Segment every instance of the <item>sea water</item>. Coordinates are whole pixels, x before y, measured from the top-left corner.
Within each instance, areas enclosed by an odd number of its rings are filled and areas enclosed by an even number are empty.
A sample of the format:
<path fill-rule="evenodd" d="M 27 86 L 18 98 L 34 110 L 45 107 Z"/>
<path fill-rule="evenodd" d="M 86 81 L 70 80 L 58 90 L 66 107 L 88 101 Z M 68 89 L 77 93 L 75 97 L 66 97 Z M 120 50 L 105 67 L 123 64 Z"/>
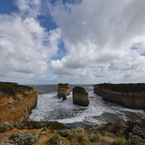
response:
<path fill-rule="evenodd" d="M 57 121 L 65 124 L 72 127 L 85 127 L 90 125 L 106 123 L 119 121 L 120 122 L 124 122 L 131 119 L 139 119 L 143 117 L 145 117 L 145 111 L 140 109 L 129 109 L 116 104 L 110 103 L 103 100 L 101 96 L 96 95 L 93 91 L 93 85 L 71 85 L 71 89 L 76 86 L 81 86 L 85 88 L 89 95 L 88 95 L 90 103 L 89 106 L 85 107 L 80 106 L 76 105 L 73 104 L 72 95 L 72 91 L 65 101 L 63 101 L 57 97 L 57 85 L 34 85 L 38 90 L 39 95 L 38 96 L 38 102 L 36 108 L 32 110 L 32 112 L 29 117 L 29 120 L 40 121 Z"/>

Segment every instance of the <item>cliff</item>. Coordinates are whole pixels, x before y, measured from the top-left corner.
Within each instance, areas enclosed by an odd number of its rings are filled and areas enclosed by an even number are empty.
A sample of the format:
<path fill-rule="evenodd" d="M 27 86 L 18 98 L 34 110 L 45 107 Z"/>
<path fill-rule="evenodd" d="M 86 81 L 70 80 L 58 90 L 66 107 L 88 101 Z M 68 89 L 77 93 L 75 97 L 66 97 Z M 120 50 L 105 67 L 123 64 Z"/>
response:
<path fill-rule="evenodd" d="M 97 84 L 99 85 L 94 85 L 94 92 L 100 96 L 106 101 L 113 102 L 111 103 L 116 103 L 125 107 L 135 109 L 145 109 L 145 84 Z"/>
<path fill-rule="evenodd" d="M 66 100 L 66 96 L 70 94 L 70 85 L 68 84 L 64 84 L 60 83 L 59 85 L 58 83 L 58 98 L 63 98 L 63 100 Z"/>
<path fill-rule="evenodd" d="M 77 86 L 78 87 L 74 87 L 73 90 L 73 103 L 81 106 L 88 106 L 89 104 L 88 94 L 84 88 Z"/>
<path fill-rule="evenodd" d="M 37 89 L 33 87 L 31 87 L 19 85 L 16 83 L 6 83 L 0 82 L 0 123 L 4 122 L 5 121 L 11 121 L 18 124 L 28 119 L 28 117 L 32 109 L 36 106 L 37 102 L 37 95 L 38 97 Z"/>

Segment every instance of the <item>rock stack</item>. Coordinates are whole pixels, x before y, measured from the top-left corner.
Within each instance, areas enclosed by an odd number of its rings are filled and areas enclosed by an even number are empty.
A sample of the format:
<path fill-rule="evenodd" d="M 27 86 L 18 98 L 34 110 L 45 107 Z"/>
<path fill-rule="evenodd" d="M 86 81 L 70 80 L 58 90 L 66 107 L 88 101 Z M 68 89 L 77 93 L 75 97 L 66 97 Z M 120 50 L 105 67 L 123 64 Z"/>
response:
<path fill-rule="evenodd" d="M 63 98 L 61 99 L 66 100 L 66 96 L 70 94 L 70 85 L 66 83 L 67 84 L 63 84 L 62 83 L 58 84 L 58 98 Z"/>
<path fill-rule="evenodd" d="M 77 86 L 79 87 L 74 87 L 73 90 L 73 103 L 81 106 L 88 106 L 89 104 L 88 94 L 84 88 Z"/>

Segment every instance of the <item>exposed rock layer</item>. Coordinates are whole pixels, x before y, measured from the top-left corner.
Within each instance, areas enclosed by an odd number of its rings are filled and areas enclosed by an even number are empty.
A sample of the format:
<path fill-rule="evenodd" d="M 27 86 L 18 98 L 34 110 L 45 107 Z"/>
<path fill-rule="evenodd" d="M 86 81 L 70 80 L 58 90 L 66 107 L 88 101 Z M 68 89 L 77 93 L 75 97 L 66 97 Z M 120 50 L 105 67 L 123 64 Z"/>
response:
<path fill-rule="evenodd" d="M 85 90 L 84 88 L 80 87 L 77 87 L 73 88 L 73 103 L 81 106 L 88 106 L 89 104 L 88 94 Z"/>
<path fill-rule="evenodd" d="M 102 96 L 102 98 L 106 101 L 113 102 L 111 103 L 116 103 L 125 107 L 135 109 L 145 109 L 145 90 L 142 89 L 142 91 L 131 91 L 133 92 L 129 91 L 129 92 L 114 91 L 111 89 L 103 87 L 103 85 L 99 86 L 101 85 L 94 85 L 94 92 L 100 96 Z"/>
<path fill-rule="evenodd" d="M 63 100 L 66 100 L 66 96 L 70 94 L 70 85 L 68 84 L 64 84 L 60 83 L 59 85 L 58 83 L 58 98 L 63 98 Z"/>
<path fill-rule="evenodd" d="M 11 83 L 7 84 L 0 83 L 0 123 L 4 122 L 5 121 L 11 121 L 18 124 L 28 119 L 28 117 L 32 109 L 36 106 L 37 102 L 37 95 L 38 97 L 37 89 L 33 87 L 22 86 L 15 83 L 16 84 Z"/>

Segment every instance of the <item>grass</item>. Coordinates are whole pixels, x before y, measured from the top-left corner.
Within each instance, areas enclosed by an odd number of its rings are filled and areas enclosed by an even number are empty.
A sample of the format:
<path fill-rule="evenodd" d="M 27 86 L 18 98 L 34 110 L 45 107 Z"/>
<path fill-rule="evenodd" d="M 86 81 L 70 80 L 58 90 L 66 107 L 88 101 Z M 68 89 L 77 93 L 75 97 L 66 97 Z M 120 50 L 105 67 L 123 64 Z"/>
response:
<path fill-rule="evenodd" d="M 47 145 L 70 145 L 70 143 L 65 139 L 61 137 L 59 136 L 61 135 L 55 134 L 53 135 L 52 136 L 52 137 L 44 143 Z"/>
<path fill-rule="evenodd" d="M 86 145 L 91 145 L 91 142 L 90 142 L 87 134 L 83 132 L 79 132 L 77 133 L 73 133 L 69 134 L 69 137 L 68 138 L 73 145 L 75 144 Z"/>

